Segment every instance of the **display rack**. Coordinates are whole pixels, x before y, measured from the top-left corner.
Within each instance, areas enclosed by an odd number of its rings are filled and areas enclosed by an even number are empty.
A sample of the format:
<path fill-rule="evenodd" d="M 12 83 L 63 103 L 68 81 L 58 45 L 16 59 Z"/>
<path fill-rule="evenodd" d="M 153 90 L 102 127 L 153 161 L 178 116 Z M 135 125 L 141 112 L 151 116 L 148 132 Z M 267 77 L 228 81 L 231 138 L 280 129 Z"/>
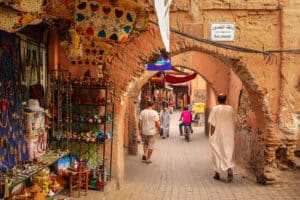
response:
<path fill-rule="evenodd" d="M 80 163 L 85 163 L 90 170 L 91 168 L 90 189 L 104 189 L 105 182 L 111 178 L 112 164 L 113 134 L 114 99 L 114 88 L 109 86 L 107 79 L 103 78 L 98 79 L 86 78 L 82 80 L 72 79 L 68 71 L 59 69 L 50 71 L 49 75 L 51 96 L 50 101 L 50 111 L 52 115 L 52 123 L 50 131 L 50 146 L 55 149 L 64 149 L 69 150 L 71 156 L 75 156 Z"/>
<path fill-rule="evenodd" d="M 99 86 L 83 86 L 73 85 L 73 93 L 72 97 L 73 101 L 72 118 L 72 130 L 73 130 L 70 142 L 79 142 L 79 148 L 78 155 L 80 159 L 89 159 L 94 169 L 94 171 L 101 174 L 100 178 L 93 173 L 90 182 L 92 183 L 94 179 L 102 179 L 102 185 L 97 187 L 90 184 L 90 189 L 103 189 L 106 181 L 111 177 L 113 141 L 113 125 L 114 107 L 113 90 L 111 87 Z M 81 147 L 85 144 L 86 149 Z"/>
<path fill-rule="evenodd" d="M 50 147 L 56 149 L 62 149 L 69 150 L 69 144 L 68 140 L 63 140 L 72 135 L 72 124 L 71 120 L 72 104 L 71 95 L 72 97 L 71 77 L 69 71 L 61 69 L 57 69 L 55 70 L 49 70 L 50 90 L 50 101 L 49 108 L 51 115 L 51 127 L 49 133 L 50 143 Z M 63 145 L 63 141 L 66 141 L 66 145 Z"/>

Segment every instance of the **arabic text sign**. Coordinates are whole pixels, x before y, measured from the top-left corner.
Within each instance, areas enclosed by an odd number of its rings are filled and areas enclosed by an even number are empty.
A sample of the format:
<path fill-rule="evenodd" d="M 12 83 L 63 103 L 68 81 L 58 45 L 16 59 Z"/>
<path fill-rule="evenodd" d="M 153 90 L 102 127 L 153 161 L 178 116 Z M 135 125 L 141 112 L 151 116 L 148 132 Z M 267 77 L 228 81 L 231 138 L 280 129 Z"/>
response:
<path fill-rule="evenodd" d="M 235 24 L 233 23 L 212 23 L 211 26 L 211 40 L 214 41 L 234 41 L 235 33 Z"/>

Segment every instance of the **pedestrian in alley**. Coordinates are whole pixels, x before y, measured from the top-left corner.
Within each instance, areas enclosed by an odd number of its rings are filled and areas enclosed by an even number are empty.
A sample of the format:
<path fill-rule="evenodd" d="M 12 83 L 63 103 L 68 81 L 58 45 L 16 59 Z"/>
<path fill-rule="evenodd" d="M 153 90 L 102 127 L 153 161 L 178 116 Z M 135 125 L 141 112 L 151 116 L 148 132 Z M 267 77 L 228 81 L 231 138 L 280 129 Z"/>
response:
<path fill-rule="evenodd" d="M 161 127 L 162 131 L 163 135 L 162 133 L 162 138 L 164 139 L 168 137 L 169 137 L 169 129 L 170 119 L 170 115 L 169 111 L 167 107 L 164 107 L 164 108 L 160 116 Z"/>
<path fill-rule="evenodd" d="M 223 171 L 227 171 L 228 175 L 227 179 L 230 183 L 233 179 L 233 173 L 232 169 L 234 166 L 233 160 L 234 140 L 234 136 L 236 119 L 235 115 L 234 110 L 230 105 L 225 105 L 226 99 L 226 95 L 221 93 L 217 96 L 218 105 L 214 106 L 210 113 L 208 121 L 210 124 L 210 135 L 209 140 L 212 152 L 212 156 L 213 166 L 215 172 L 214 179 L 220 180 L 220 173 Z"/>
<path fill-rule="evenodd" d="M 152 163 L 150 159 L 152 154 L 155 141 L 155 135 L 160 132 L 160 121 L 159 116 L 157 111 L 153 109 L 154 104 L 151 100 L 147 102 L 147 107 L 143 110 L 141 111 L 139 119 L 139 134 L 142 136 L 144 144 L 143 143 L 144 154 L 141 158 L 148 164 Z M 159 130 L 157 133 L 157 129 Z"/>
<path fill-rule="evenodd" d="M 175 104 L 174 103 L 172 100 L 169 100 L 168 105 L 169 111 L 171 115 L 174 111 Z"/>
<path fill-rule="evenodd" d="M 185 125 L 190 125 L 191 129 L 191 133 L 193 133 L 193 130 L 191 125 L 192 123 L 192 113 L 189 109 L 189 106 L 185 106 L 183 111 L 181 113 L 179 121 L 183 121 L 179 124 L 180 137 L 181 135 L 182 137 L 183 133 L 182 127 Z"/>

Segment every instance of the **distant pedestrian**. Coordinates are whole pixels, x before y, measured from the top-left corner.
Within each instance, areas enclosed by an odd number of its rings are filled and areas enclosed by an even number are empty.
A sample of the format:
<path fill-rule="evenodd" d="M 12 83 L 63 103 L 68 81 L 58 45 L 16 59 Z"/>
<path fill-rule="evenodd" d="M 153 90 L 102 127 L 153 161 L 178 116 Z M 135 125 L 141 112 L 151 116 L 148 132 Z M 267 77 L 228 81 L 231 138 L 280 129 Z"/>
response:
<path fill-rule="evenodd" d="M 233 173 L 232 169 L 234 166 L 233 160 L 234 140 L 235 127 L 236 119 L 235 115 L 234 110 L 230 105 L 225 105 L 226 99 L 226 95 L 221 93 L 217 98 L 219 105 L 214 106 L 210 113 L 208 121 L 211 127 L 210 132 L 210 136 L 209 140 L 212 151 L 212 155 L 213 167 L 215 172 L 214 179 L 220 180 L 220 172 L 225 171 L 229 172 L 227 178 L 229 182 L 233 180 Z"/>
<path fill-rule="evenodd" d="M 175 105 L 173 101 L 170 100 L 168 103 L 168 107 L 171 115 L 173 113 Z"/>
<path fill-rule="evenodd" d="M 162 112 L 160 116 L 160 119 L 162 131 L 163 132 L 162 137 L 164 140 L 167 137 L 169 137 L 169 129 L 170 119 L 170 115 L 167 107 L 165 107 Z"/>
<path fill-rule="evenodd" d="M 152 154 L 155 141 L 155 136 L 158 128 L 160 131 L 160 121 L 158 113 L 153 108 L 154 104 L 151 100 L 147 102 L 147 107 L 143 110 L 141 111 L 139 119 L 139 134 L 142 136 L 144 144 L 143 146 L 144 150 L 144 154 L 141 158 L 148 164 L 152 163 L 150 159 Z"/>
<path fill-rule="evenodd" d="M 181 137 L 183 135 L 183 131 L 182 127 L 186 125 L 190 126 L 191 128 L 191 133 L 193 133 L 193 130 L 191 125 L 192 123 L 192 112 L 190 111 L 188 106 L 185 106 L 183 111 L 181 113 L 179 121 L 183 121 L 179 124 L 180 135 Z"/>

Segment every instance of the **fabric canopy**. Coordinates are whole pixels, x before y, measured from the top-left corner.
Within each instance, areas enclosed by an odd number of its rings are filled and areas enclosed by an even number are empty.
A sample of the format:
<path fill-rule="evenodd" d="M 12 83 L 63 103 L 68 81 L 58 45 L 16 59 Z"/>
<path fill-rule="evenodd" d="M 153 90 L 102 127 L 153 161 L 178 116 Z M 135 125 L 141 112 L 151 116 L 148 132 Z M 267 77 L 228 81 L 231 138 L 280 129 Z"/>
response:
<path fill-rule="evenodd" d="M 167 52 L 170 52 L 170 37 L 169 16 L 169 12 L 172 0 L 155 0 L 155 8 L 158 19 L 159 26 L 162 39 L 165 46 Z"/>
<path fill-rule="evenodd" d="M 195 78 L 197 74 L 195 73 L 188 75 L 184 77 L 179 77 L 168 75 L 165 76 L 165 78 L 166 82 L 174 84 L 179 83 L 183 83 L 191 80 Z"/>

